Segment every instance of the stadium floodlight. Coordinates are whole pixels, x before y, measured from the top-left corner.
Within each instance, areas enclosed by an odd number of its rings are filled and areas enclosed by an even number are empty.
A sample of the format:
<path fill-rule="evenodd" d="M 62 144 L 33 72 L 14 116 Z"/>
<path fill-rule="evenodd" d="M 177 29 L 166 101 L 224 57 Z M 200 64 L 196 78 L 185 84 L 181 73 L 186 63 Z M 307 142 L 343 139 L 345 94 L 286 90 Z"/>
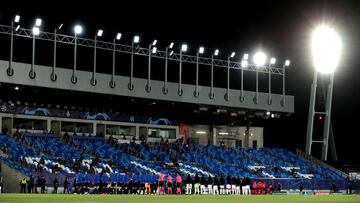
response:
<path fill-rule="evenodd" d="M 242 68 L 246 68 L 248 65 L 248 61 L 246 60 L 242 60 L 241 65 Z"/>
<path fill-rule="evenodd" d="M 153 47 L 152 49 L 152 53 L 155 54 L 157 51 L 157 47 Z"/>
<path fill-rule="evenodd" d="M 312 52 L 313 62 L 315 67 L 318 72 L 323 73 L 333 73 L 338 65 L 340 58 L 342 46 L 341 40 L 338 34 L 331 28 L 327 26 L 323 25 L 314 30 L 312 37 Z"/>
<path fill-rule="evenodd" d="M 39 27 L 33 27 L 32 32 L 34 36 L 39 35 L 40 31 Z"/>
<path fill-rule="evenodd" d="M 173 50 L 172 50 L 169 55 L 172 56 L 174 52 Z"/>
<path fill-rule="evenodd" d="M 265 64 L 266 60 L 266 55 L 262 52 L 260 51 L 256 53 L 253 58 L 254 63 L 258 66 L 263 66 Z"/>
<path fill-rule="evenodd" d="M 17 92 L 19 90 L 19 86 L 15 86 L 14 90 L 15 89 Z"/>
<path fill-rule="evenodd" d="M 82 29 L 83 31 L 82 26 L 78 25 L 77 25 L 74 27 L 74 31 L 76 35 L 82 33 Z"/>
<path fill-rule="evenodd" d="M 20 21 L 20 15 L 16 15 L 14 19 L 15 24 L 16 23 L 19 23 Z"/>
<path fill-rule="evenodd" d="M 152 46 L 156 46 L 157 42 L 157 40 L 155 39 L 152 44 Z"/>
<path fill-rule="evenodd" d="M 17 25 L 16 29 L 15 27 L 15 31 L 18 31 L 20 27 L 20 25 Z"/>
<path fill-rule="evenodd" d="M 219 52 L 219 50 L 217 48 L 214 53 L 215 56 L 218 56 Z"/>
<path fill-rule="evenodd" d="M 248 60 L 249 56 L 246 52 L 243 57 L 244 60 Z"/>
<path fill-rule="evenodd" d="M 228 135 L 230 133 L 226 132 L 219 132 L 219 135 Z"/>
<path fill-rule="evenodd" d="M 59 31 L 63 26 L 63 23 L 61 23 L 58 28 Z"/>
<path fill-rule="evenodd" d="M 35 26 L 36 26 L 40 27 L 42 23 L 42 20 L 39 18 L 37 18 L 35 22 Z"/>
<path fill-rule="evenodd" d="M 267 111 L 266 114 L 268 116 L 272 113 L 269 111 Z"/>
<path fill-rule="evenodd" d="M 286 60 L 285 62 L 285 66 L 290 66 L 290 60 Z"/>
<path fill-rule="evenodd" d="M 117 33 L 116 38 L 116 40 L 120 40 L 122 35 L 121 33 Z"/>
<path fill-rule="evenodd" d="M 170 49 L 172 49 L 174 45 L 174 43 L 172 41 L 169 46 Z"/>
<path fill-rule="evenodd" d="M 276 63 L 276 58 L 271 58 L 270 60 L 270 64 L 273 65 Z"/>
<path fill-rule="evenodd" d="M 97 33 L 97 36 L 100 37 L 102 36 L 103 32 L 102 28 L 101 30 L 100 28 Z"/>
<path fill-rule="evenodd" d="M 202 134 L 202 135 L 207 133 L 205 132 L 207 131 L 196 131 L 196 134 Z"/>
<path fill-rule="evenodd" d="M 274 118 L 275 116 L 275 114 L 271 114 L 271 118 Z"/>
<path fill-rule="evenodd" d="M 203 54 L 204 52 L 204 47 L 200 47 L 199 50 L 199 54 Z"/>
<path fill-rule="evenodd" d="M 187 48 L 187 44 L 183 44 L 181 47 L 181 51 L 186 52 L 188 47 Z"/>
<path fill-rule="evenodd" d="M 134 43 L 139 43 L 140 39 L 140 38 L 137 34 L 135 37 L 134 35 L 133 42 Z"/>
<path fill-rule="evenodd" d="M 235 52 L 232 52 L 230 56 L 232 59 L 235 55 Z"/>

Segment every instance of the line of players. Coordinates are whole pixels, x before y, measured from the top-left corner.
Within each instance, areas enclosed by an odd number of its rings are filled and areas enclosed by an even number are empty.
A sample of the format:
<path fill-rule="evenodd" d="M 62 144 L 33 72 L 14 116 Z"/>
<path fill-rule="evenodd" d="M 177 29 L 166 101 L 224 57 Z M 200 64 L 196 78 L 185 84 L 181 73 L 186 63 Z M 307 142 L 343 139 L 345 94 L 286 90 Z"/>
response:
<path fill-rule="evenodd" d="M 242 195 L 259 194 L 267 194 L 272 188 L 272 184 L 267 188 L 265 183 L 260 181 L 256 182 L 253 182 L 250 188 L 250 180 L 247 176 L 243 178 L 227 176 L 226 179 L 221 175 L 219 179 L 217 176 L 213 177 L 209 176 L 206 179 L 204 176 L 200 177 L 197 174 L 192 178 L 189 174 L 184 181 L 178 173 L 174 181 L 172 176 L 165 176 L 164 174 L 160 173 L 156 182 L 142 181 L 134 181 L 131 179 L 123 183 L 110 182 L 110 177 L 105 174 L 102 175 L 99 181 L 94 178 L 94 189 L 92 193 L 128 194 L 202 194 L 224 195 L 229 194 L 237 195 L 244 194 Z M 74 193 L 90 193 L 90 184 L 84 178 L 82 182 L 76 180 Z"/>

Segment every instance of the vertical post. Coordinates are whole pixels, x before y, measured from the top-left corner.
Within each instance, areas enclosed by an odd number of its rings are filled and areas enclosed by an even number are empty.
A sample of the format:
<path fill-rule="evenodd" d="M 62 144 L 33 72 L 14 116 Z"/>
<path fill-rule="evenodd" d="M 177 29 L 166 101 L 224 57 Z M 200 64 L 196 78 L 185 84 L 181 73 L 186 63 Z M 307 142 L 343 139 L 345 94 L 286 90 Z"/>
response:
<path fill-rule="evenodd" d="M 332 73 L 330 77 L 330 79 L 327 92 L 326 101 L 326 113 L 324 127 L 324 131 L 323 138 L 324 140 L 322 148 L 322 160 L 327 160 L 328 149 L 329 137 L 330 126 L 331 118 L 331 111 L 332 99 L 333 87 L 334 73 Z"/>
<path fill-rule="evenodd" d="M 14 27 L 14 23 L 15 22 L 11 21 L 11 33 L 10 48 L 10 56 L 9 63 L 8 72 L 7 70 L 8 75 L 12 75 L 13 71 L 12 69 L 13 53 L 13 40 L 14 30 L 13 25 Z"/>
<path fill-rule="evenodd" d="M 285 106 L 286 103 L 285 98 L 285 90 L 286 92 L 285 87 L 285 75 L 286 71 L 285 73 L 286 69 L 286 65 L 284 63 L 283 68 L 283 79 L 282 77 L 283 81 L 283 89 L 282 102 L 282 106 Z"/>
<path fill-rule="evenodd" d="M 29 73 L 29 77 L 32 79 L 36 78 L 35 77 L 34 71 L 35 57 L 35 34 L 33 33 L 32 48 L 32 59 L 31 68 Z"/>
<path fill-rule="evenodd" d="M 311 88 L 311 92 L 309 106 L 308 122 L 307 127 L 306 147 L 306 153 L 307 155 L 311 155 L 312 142 L 313 128 L 314 119 L 315 111 L 315 101 L 316 97 L 317 79 L 317 72 L 315 68 L 314 71 L 314 75 L 313 82 Z"/>
<path fill-rule="evenodd" d="M 57 52 L 57 28 L 55 28 L 54 31 L 54 39 L 53 54 L 53 63 L 52 72 L 50 76 L 50 78 L 53 82 L 54 81 L 56 80 L 55 71 L 56 66 Z"/>
<path fill-rule="evenodd" d="M 113 42 L 113 48 L 112 63 L 112 74 L 111 76 L 110 87 L 113 88 L 115 87 L 115 83 L 114 79 L 115 75 L 115 61 L 116 63 L 115 59 L 116 55 L 115 49 L 116 51 L 116 45 L 115 40 L 116 40 L 114 37 Z"/>
<path fill-rule="evenodd" d="M 75 34 L 74 41 L 75 39 L 74 46 L 74 62 L 73 73 L 71 79 L 71 81 L 74 85 L 77 81 L 76 74 L 77 58 L 77 35 L 75 32 Z"/>
<path fill-rule="evenodd" d="M 229 100 L 229 96 L 230 82 L 230 57 L 228 57 L 227 76 L 227 88 L 225 98 L 226 102 L 227 101 Z"/>
<path fill-rule="evenodd" d="M 129 90 L 133 90 L 134 87 L 133 82 L 133 66 L 134 50 L 134 42 L 132 42 L 131 47 L 131 66 L 130 75 L 128 87 Z"/>
<path fill-rule="evenodd" d="M 241 67 L 241 88 L 240 97 L 240 101 L 243 102 L 244 100 L 244 88 L 243 85 L 244 87 L 243 79 L 244 81 L 243 75 L 244 77 L 244 67 Z"/>
<path fill-rule="evenodd" d="M 182 87 L 182 50 L 180 50 L 180 57 L 179 72 L 179 76 L 178 91 L 178 95 L 181 96 L 182 96 L 183 92 Z"/>
<path fill-rule="evenodd" d="M 90 81 L 91 85 L 94 86 L 96 85 L 96 80 L 95 76 L 96 72 L 97 60 L 97 35 L 95 35 L 94 40 L 94 48 L 93 63 L 93 70 L 92 77 Z"/>
<path fill-rule="evenodd" d="M 168 51 L 168 47 L 166 47 L 165 54 L 165 67 L 164 76 L 164 80 L 163 93 L 166 94 L 167 94 L 168 90 L 167 84 L 168 68 L 168 55 L 169 57 Z"/>
<path fill-rule="evenodd" d="M 214 97 L 213 84 L 213 79 L 214 63 L 214 56 L 212 53 L 211 60 L 211 83 L 209 97 L 211 99 L 215 98 Z"/>
<path fill-rule="evenodd" d="M 152 52 L 151 48 L 151 44 L 149 44 L 149 48 L 148 52 L 149 50 L 148 57 L 148 74 L 147 83 L 145 89 L 148 92 L 152 91 L 151 90 L 151 81 L 150 83 L 151 77 L 151 56 Z"/>
<path fill-rule="evenodd" d="M 199 52 L 197 52 L 196 57 L 196 76 L 195 87 L 194 96 L 197 97 L 199 96 L 199 88 L 198 90 L 199 83 L 198 79 L 199 75 Z"/>
<path fill-rule="evenodd" d="M 271 88 L 271 65 L 269 65 L 268 78 L 269 79 L 268 84 L 268 105 L 271 105 L 272 101 Z"/>
<path fill-rule="evenodd" d="M 258 104 L 258 85 L 259 87 L 258 82 L 258 71 L 259 67 L 256 67 L 256 89 L 254 101 L 255 104 Z"/>

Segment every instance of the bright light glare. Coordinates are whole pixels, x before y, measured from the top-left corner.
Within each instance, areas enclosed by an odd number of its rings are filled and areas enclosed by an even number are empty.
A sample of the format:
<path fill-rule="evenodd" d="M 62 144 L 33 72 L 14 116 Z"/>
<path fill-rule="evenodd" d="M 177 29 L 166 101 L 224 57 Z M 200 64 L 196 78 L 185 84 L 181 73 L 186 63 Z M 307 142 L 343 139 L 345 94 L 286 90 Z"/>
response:
<path fill-rule="evenodd" d="M 42 23 L 42 20 L 39 18 L 37 18 L 35 22 L 35 26 L 36 26 L 40 27 Z"/>
<path fill-rule="evenodd" d="M 17 86 L 13 89 L 18 90 L 19 90 L 19 87 Z"/>
<path fill-rule="evenodd" d="M 275 116 L 275 114 L 271 114 L 271 118 L 274 118 Z"/>
<path fill-rule="evenodd" d="M 204 52 L 204 47 L 200 47 L 199 50 L 199 54 L 203 54 Z"/>
<path fill-rule="evenodd" d="M 290 60 L 286 60 L 285 62 L 285 66 L 290 66 Z"/>
<path fill-rule="evenodd" d="M 139 43 L 140 37 L 136 35 L 137 36 L 134 36 L 133 42 L 135 43 Z"/>
<path fill-rule="evenodd" d="M 102 36 L 103 32 L 102 28 L 101 30 L 100 28 L 97 33 L 97 36 L 100 37 Z"/>
<path fill-rule="evenodd" d="M 172 56 L 174 52 L 173 49 L 170 53 L 170 56 Z"/>
<path fill-rule="evenodd" d="M 118 33 L 116 37 L 117 40 L 120 40 L 122 35 L 121 33 Z"/>
<path fill-rule="evenodd" d="M 260 51 L 256 53 L 253 58 L 254 63 L 258 66 L 263 66 L 265 64 L 266 60 L 266 55 L 262 52 Z"/>
<path fill-rule="evenodd" d="M 266 115 L 270 116 L 268 115 L 272 114 L 268 111 L 266 113 Z"/>
<path fill-rule="evenodd" d="M 41 30 L 37 27 L 33 27 L 33 31 L 32 29 L 33 35 L 39 35 L 40 31 Z"/>
<path fill-rule="evenodd" d="M 20 21 L 20 16 L 18 15 L 16 15 L 14 19 L 14 22 L 17 23 Z"/>
<path fill-rule="evenodd" d="M 75 34 L 79 34 L 82 33 L 82 26 L 78 25 L 76 25 L 74 29 Z"/>
<path fill-rule="evenodd" d="M 246 68 L 248 65 L 248 61 L 246 60 L 242 60 L 241 65 L 242 68 Z"/>
<path fill-rule="evenodd" d="M 16 29 L 15 27 L 15 31 L 18 31 L 20 27 L 20 25 L 17 25 Z"/>
<path fill-rule="evenodd" d="M 152 49 L 152 53 L 155 54 L 157 51 L 157 47 L 153 47 Z"/>
<path fill-rule="evenodd" d="M 276 58 L 271 58 L 270 63 L 272 65 L 276 63 Z"/>
<path fill-rule="evenodd" d="M 341 39 L 335 31 L 328 26 L 322 25 L 316 29 L 313 33 L 312 38 L 312 52 L 313 62 L 315 67 L 318 72 L 323 73 L 333 73 L 335 70 L 339 62 L 341 53 L 342 45 Z"/>
<path fill-rule="evenodd" d="M 235 52 L 232 52 L 230 57 L 233 58 L 235 56 Z"/>
<path fill-rule="evenodd" d="M 152 44 L 152 46 L 155 46 L 157 44 L 157 40 L 155 39 Z"/>
<path fill-rule="evenodd" d="M 187 50 L 187 44 L 183 44 L 181 47 L 181 51 L 186 52 Z"/>
<path fill-rule="evenodd" d="M 244 60 L 248 60 L 249 55 L 248 54 L 244 54 L 243 58 Z"/>
<path fill-rule="evenodd" d="M 218 56 L 219 52 L 219 50 L 217 48 L 214 53 L 215 56 Z"/>
<path fill-rule="evenodd" d="M 58 28 L 59 30 L 63 27 L 63 23 L 61 23 Z"/>
<path fill-rule="evenodd" d="M 174 43 L 172 41 L 169 46 L 170 49 L 172 49 L 174 45 Z"/>

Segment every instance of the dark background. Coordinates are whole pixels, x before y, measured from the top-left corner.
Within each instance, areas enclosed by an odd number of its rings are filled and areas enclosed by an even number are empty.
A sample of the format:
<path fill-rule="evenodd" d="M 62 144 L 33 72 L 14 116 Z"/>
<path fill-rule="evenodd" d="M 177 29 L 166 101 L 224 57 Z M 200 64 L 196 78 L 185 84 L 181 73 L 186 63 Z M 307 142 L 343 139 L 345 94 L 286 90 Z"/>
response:
<path fill-rule="evenodd" d="M 104 35 L 101 40 L 111 41 L 117 32 L 123 33 L 122 44 L 129 44 L 135 34 L 140 34 L 142 47 L 146 47 L 153 39 L 157 39 L 161 50 L 173 40 L 178 49 L 182 42 L 189 44 L 189 53 L 194 55 L 200 45 L 205 47 L 206 56 L 210 56 L 212 51 L 216 48 L 220 49 L 220 58 L 225 59 L 233 51 L 242 54 L 246 52 L 250 54 L 259 49 L 263 50 L 270 56 L 276 56 L 281 63 L 287 58 L 291 60 L 291 65 L 287 71 L 287 94 L 295 96 L 295 113 L 291 115 L 282 115 L 280 119 L 254 120 L 254 125 L 265 126 L 265 145 L 273 147 L 298 148 L 304 149 L 311 81 L 313 77 L 313 68 L 310 55 L 310 40 L 311 32 L 318 24 L 325 23 L 334 27 L 342 38 L 343 44 L 343 51 L 340 64 L 336 71 L 333 97 L 332 122 L 339 159 L 358 161 L 358 134 L 359 100 L 358 91 L 360 87 L 358 62 L 359 64 L 360 1 L 300 1 L 291 0 L 287 1 L 103 1 L 78 3 L 62 1 L 50 1 L 33 4 L 28 2 L 7 3 L 3 1 L 0 10 L 0 23 L 9 25 L 13 15 L 20 14 L 22 18 L 21 27 L 31 28 L 36 17 L 41 17 L 43 21 L 42 30 L 51 32 L 59 23 L 64 23 L 62 34 L 72 34 L 74 24 L 79 23 L 83 25 L 85 31 L 80 37 L 93 38 L 99 28 L 104 29 Z M 233 118 L 228 115 L 213 115 L 209 113 L 194 114 L 193 112 L 198 106 L 157 101 L 155 105 L 151 101 L 104 95 L 89 95 L 84 93 L 60 92 L 55 93 L 46 89 L 22 88 L 15 94 L 12 87 L 1 85 L 2 98 L 32 102 L 38 102 L 84 106 L 97 110 L 108 109 L 175 118 L 184 123 L 239 123 L 243 126 L 245 122 L 242 117 Z M 15 46 L 15 61 L 31 62 L 31 40 L 17 40 Z M 37 41 L 39 50 L 36 60 L 38 64 L 52 65 L 52 60 L 52 51 L 52 45 Z M 92 67 L 92 49 L 79 48 L 79 69 L 91 71 Z M 58 66 L 72 68 L 72 47 L 60 46 Z M 107 73 L 111 72 L 111 53 L 98 51 L 99 62 L 97 71 Z M 221 87 L 225 87 L 226 72 L 217 67 L 215 85 Z M 1 59 L 8 59 L 8 38 L 1 36 L 0 40 L 1 46 L 0 54 Z M 209 85 L 209 68 L 201 68 L 200 85 Z M 183 82 L 193 84 L 194 78 L 193 67 L 184 66 L 184 75 L 193 75 L 185 78 Z M 232 71 L 231 88 L 239 88 L 240 84 L 236 72 Z M 246 81 L 246 90 L 254 90 L 253 75 L 249 74 Z M 146 65 L 135 70 L 135 77 L 146 77 Z M 281 78 L 274 78 L 274 92 L 281 93 Z M 161 69 L 153 68 L 153 79 L 162 79 Z M 263 77 L 260 84 L 260 91 L 267 91 L 267 79 Z M 177 69 L 170 72 L 169 81 L 177 81 Z M 322 83 L 327 81 L 319 79 L 319 97 L 323 96 Z M 128 75 L 128 68 L 117 70 L 117 74 Z M 322 126 L 322 121 L 316 117 L 317 126 Z M 317 107 L 321 108 L 323 104 L 319 103 Z M 321 148 L 318 144 L 314 148 Z"/>

